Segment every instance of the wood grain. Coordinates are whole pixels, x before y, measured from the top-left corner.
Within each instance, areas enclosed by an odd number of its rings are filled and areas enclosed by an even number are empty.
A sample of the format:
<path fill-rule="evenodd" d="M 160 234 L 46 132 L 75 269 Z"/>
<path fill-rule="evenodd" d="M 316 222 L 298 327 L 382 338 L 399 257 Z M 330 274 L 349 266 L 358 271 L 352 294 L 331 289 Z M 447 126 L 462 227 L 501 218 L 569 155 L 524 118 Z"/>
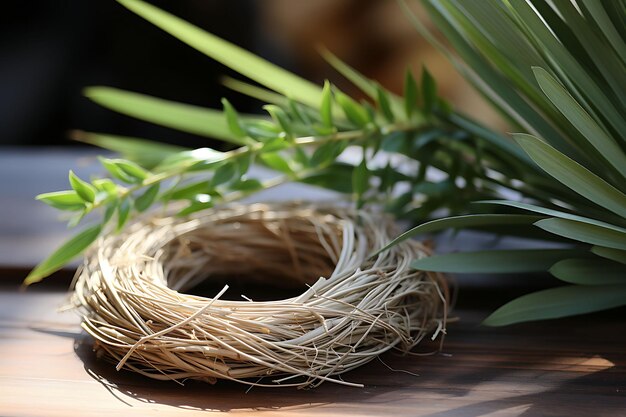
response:
<path fill-rule="evenodd" d="M 345 379 L 366 384 L 366 388 L 360 389 L 326 384 L 315 390 L 275 389 L 254 388 L 246 393 L 246 386 L 222 381 L 213 386 L 191 381 L 182 386 L 175 383 L 154 381 L 126 372 L 116 372 L 111 364 L 97 360 L 91 352 L 90 342 L 80 331 L 77 318 L 72 312 L 60 313 L 55 310 L 63 303 L 64 293 L 60 291 L 29 291 L 23 294 L 10 287 L 0 289 L 0 416 L 73 416 L 117 414 L 127 416 L 173 415 L 204 415 L 210 412 L 229 412 L 245 415 L 262 410 L 265 416 L 335 415 L 366 416 L 394 415 L 399 416 L 626 416 L 626 362 L 624 333 L 615 333 L 621 323 L 607 314 L 496 329 L 477 326 L 487 311 L 464 309 L 457 311 L 462 320 L 451 325 L 443 354 L 419 357 L 408 357 L 392 354 L 346 375 Z"/>

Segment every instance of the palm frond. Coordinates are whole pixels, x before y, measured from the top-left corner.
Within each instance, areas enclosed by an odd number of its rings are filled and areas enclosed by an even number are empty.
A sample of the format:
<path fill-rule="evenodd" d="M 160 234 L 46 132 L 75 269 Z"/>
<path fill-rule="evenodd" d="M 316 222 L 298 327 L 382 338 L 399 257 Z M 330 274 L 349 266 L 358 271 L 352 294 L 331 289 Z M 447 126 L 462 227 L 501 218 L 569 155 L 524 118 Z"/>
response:
<path fill-rule="evenodd" d="M 546 174 L 546 178 L 557 181 L 569 191 L 527 178 L 525 185 L 537 188 L 534 193 L 539 196 L 551 188 L 563 209 L 517 202 L 494 202 L 548 216 L 534 223 L 538 227 L 588 251 L 584 255 L 558 261 L 549 259 L 543 266 L 559 279 L 578 285 L 550 290 L 522 297 L 497 310 L 484 324 L 501 325 L 522 321 L 552 318 L 604 309 L 626 304 L 623 261 L 626 247 L 626 137 L 623 133 L 626 126 L 626 45 L 623 31 L 626 9 L 624 0 L 611 2 L 584 0 L 549 2 L 540 0 L 422 0 L 439 30 L 444 34 L 462 61 L 441 43 L 436 44 L 489 100 L 526 132 L 513 135 L 519 145 Z M 454 254 L 416 261 L 416 267 L 461 273 L 463 266 L 474 265 L 473 271 L 488 272 L 503 262 L 502 253 L 480 253 L 483 263 L 477 263 L 475 254 Z M 417 29 L 432 39 L 436 37 L 414 18 Z M 524 252 L 515 255 L 524 263 Z"/>

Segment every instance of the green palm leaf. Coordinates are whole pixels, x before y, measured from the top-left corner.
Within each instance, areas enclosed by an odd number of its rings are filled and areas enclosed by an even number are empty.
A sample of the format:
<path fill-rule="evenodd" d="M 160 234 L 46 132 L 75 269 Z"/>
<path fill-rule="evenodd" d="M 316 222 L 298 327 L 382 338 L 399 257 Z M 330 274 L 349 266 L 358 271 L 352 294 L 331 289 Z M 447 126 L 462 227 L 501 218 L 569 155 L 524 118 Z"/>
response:
<path fill-rule="evenodd" d="M 74 131 L 72 134 L 72 139 L 82 142 L 87 143 L 116 152 L 146 168 L 151 169 L 167 158 L 189 149 L 178 146 L 165 144 L 150 140 L 131 137 L 80 131 Z"/>
<path fill-rule="evenodd" d="M 595 245 L 624 250 L 626 249 L 626 230 L 616 226 L 604 227 L 574 220 L 553 218 L 551 219 L 545 219 L 538 221 L 535 225 L 551 233 L 567 238 Z"/>
<path fill-rule="evenodd" d="M 85 90 L 85 95 L 95 102 L 107 108 L 142 120 L 190 133 L 219 139 L 237 144 L 243 144 L 242 140 L 234 135 L 228 126 L 224 113 L 220 111 L 186 104 L 174 102 L 145 95 L 109 87 L 90 87 Z M 249 115 L 249 119 L 258 119 Z"/>
<path fill-rule="evenodd" d="M 527 321 L 551 319 L 599 311 L 626 305 L 626 285 L 609 285 L 587 286 L 572 285 L 545 290 L 522 296 L 506 304 L 498 309 L 482 322 L 486 326 L 502 326 Z"/>
<path fill-rule="evenodd" d="M 577 256 L 586 256 L 583 251 L 553 249 L 543 249 L 539 250 L 497 250 L 455 253 L 433 256 L 412 261 L 412 267 L 419 270 L 453 273 L 516 273 L 545 271 L 557 262 L 564 259 Z"/>
<path fill-rule="evenodd" d="M 559 152 L 543 141 L 531 135 L 525 134 L 514 134 L 515 138 L 520 145 L 540 167 L 563 184 L 587 199 L 621 216 L 626 218 L 626 195 L 583 166 Z"/>
<path fill-rule="evenodd" d="M 601 3 L 596 0 L 580 0 L 586 9 L 596 22 L 596 27 L 600 29 L 620 58 L 622 62 L 626 62 L 626 44 L 618 32 L 618 31 Z"/>
<path fill-rule="evenodd" d="M 600 246 L 592 246 L 591 252 L 595 254 L 604 258 L 612 260 L 619 263 L 626 264 L 626 251 L 612 248 L 608 248 Z"/>
<path fill-rule="evenodd" d="M 375 253 L 380 253 L 401 242 L 412 237 L 427 233 L 431 233 L 451 228 L 466 228 L 483 226 L 488 225 L 517 225 L 524 224 L 528 225 L 542 218 L 538 216 L 524 215 L 477 214 L 471 215 L 459 216 L 433 220 L 417 226 L 405 232 L 390 242 L 385 246 Z"/>
<path fill-rule="evenodd" d="M 533 70 L 540 86 L 546 95 L 552 102 L 593 147 L 607 161 L 621 174 L 620 182 L 626 181 L 626 156 L 621 150 L 619 146 L 609 135 L 576 101 L 566 90 L 563 86 L 556 81 L 547 71 L 539 67 L 534 67 Z"/>
<path fill-rule="evenodd" d="M 506 305 L 487 320 L 485 324 L 498 325 L 585 313 L 624 304 L 624 287 L 603 285 L 618 283 L 623 277 L 626 260 L 626 139 L 626 119 L 622 116 L 626 111 L 626 50 L 623 28 L 626 23 L 626 5 L 622 0 L 603 2 L 590 0 L 547 2 L 540 0 L 482 0 L 478 1 L 422 0 L 434 21 L 464 62 L 459 60 L 435 38 L 434 34 L 412 16 L 417 28 L 447 56 L 463 75 L 503 112 L 531 134 L 514 134 L 515 140 L 546 175 L 537 177 L 530 169 L 518 191 L 536 204 L 516 201 L 490 201 L 486 203 L 508 206 L 550 217 L 535 222 L 536 226 L 569 242 L 573 241 L 594 245 L 591 251 L 602 258 L 590 258 L 588 252 L 557 262 L 550 271 L 567 282 L 586 285 L 560 288 L 525 296 Z M 501 256 L 486 253 L 442 255 L 413 262 L 415 267 L 443 271 L 492 271 L 522 270 L 534 261 L 525 258 L 523 252 Z M 569 190 L 551 184 L 553 178 Z M 511 266 L 505 262 L 509 256 L 513 256 Z"/>
<path fill-rule="evenodd" d="M 259 57 L 235 45 L 205 31 L 152 5 L 139 0 L 118 0 L 121 4 L 195 49 L 216 60 L 245 76 L 271 89 L 295 100 L 316 108 L 321 100 L 321 88 L 314 84 Z"/>
<path fill-rule="evenodd" d="M 529 40 L 535 44 L 538 51 L 552 64 L 550 68 L 556 73 L 561 81 L 571 90 L 579 103 L 583 104 L 587 111 L 593 113 L 597 108 L 597 113 L 602 115 L 617 131 L 624 131 L 626 127 L 626 121 L 619 112 L 620 104 L 614 101 L 614 96 L 604 84 L 591 71 L 587 71 L 583 64 L 576 59 L 577 55 L 568 50 L 564 39 L 557 38 L 553 27 L 549 27 L 538 13 L 524 0 L 511 0 L 509 3 L 511 12 L 516 16 L 516 23 L 522 27 Z M 557 4 L 566 2 L 554 2 Z"/>
<path fill-rule="evenodd" d="M 554 264 L 549 270 L 551 274 L 563 281 L 574 284 L 591 285 L 602 285 L 621 284 L 626 285 L 626 265 L 602 259 L 567 259 Z"/>

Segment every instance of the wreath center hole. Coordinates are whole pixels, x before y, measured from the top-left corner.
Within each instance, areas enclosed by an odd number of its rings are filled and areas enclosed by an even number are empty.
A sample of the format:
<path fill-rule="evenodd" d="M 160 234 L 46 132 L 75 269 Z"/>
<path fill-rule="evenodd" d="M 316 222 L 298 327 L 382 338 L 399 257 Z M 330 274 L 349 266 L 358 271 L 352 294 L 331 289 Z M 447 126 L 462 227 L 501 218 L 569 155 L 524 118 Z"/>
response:
<path fill-rule="evenodd" d="M 337 222 L 322 221 L 303 217 L 279 218 L 264 218 L 230 218 L 210 224 L 179 236 L 165 247 L 166 266 L 164 272 L 168 286 L 172 289 L 189 294 L 211 297 L 227 283 L 231 288 L 222 299 L 242 301 L 240 294 L 254 301 L 265 301 L 288 298 L 299 295 L 322 276 L 328 277 L 332 274 L 341 252 L 342 230 Z"/>

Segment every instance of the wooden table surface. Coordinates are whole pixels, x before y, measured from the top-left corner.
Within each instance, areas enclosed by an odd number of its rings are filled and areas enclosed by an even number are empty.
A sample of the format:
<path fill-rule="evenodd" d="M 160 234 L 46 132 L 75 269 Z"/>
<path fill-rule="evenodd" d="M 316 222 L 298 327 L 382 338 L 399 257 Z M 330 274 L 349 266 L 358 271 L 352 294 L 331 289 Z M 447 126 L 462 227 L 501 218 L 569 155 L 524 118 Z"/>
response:
<path fill-rule="evenodd" d="M 461 321 L 450 325 L 443 353 L 426 357 L 409 357 L 392 354 L 345 375 L 345 380 L 367 384 L 363 390 L 327 383 L 312 391 L 287 388 L 254 388 L 248 391 L 246 386 L 228 382 L 212 385 L 191 381 L 182 386 L 175 383 L 150 380 L 124 371 L 116 372 L 111 364 L 96 359 L 91 350 L 91 343 L 80 331 L 77 317 L 71 312 L 59 313 L 55 310 L 63 303 L 65 292 L 55 290 L 42 290 L 20 293 L 8 286 L 0 291 L 0 416 L 98 416 L 102 415 L 139 416 L 161 415 L 184 416 L 201 415 L 211 412 L 255 413 L 262 410 L 265 416 L 386 416 L 613 416 L 626 415 L 626 359 L 623 326 L 620 318 L 603 315 L 494 329 L 479 327 L 478 323 L 486 314 L 486 309 L 469 307 L 456 310 Z"/>
<path fill-rule="evenodd" d="M 68 273 L 61 273 L 47 283 L 20 293 L 17 284 L 31 266 L 57 243 L 65 232 L 53 222 L 54 214 L 38 207 L 31 200 L 33 194 L 64 186 L 66 169 L 85 155 L 68 152 L 60 154 L 25 154 L 20 150 L 0 153 L 0 347 L 0 416 L 99 416 L 103 415 L 138 416 L 166 415 L 179 416 L 205 415 L 212 412 L 228 412 L 244 415 L 252 413 L 268 416 L 455 416 L 626 416 L 626 338 L 623 309 L 581 317 L 496 328 L 480 327 L 479 322 L 494 308 L 515 296 L 529 291 L 528 284 L 536 285 L 537 279 L 504 280 L 501 287 L 474 285 L 469 281 L 461 281 L 458 307 L 454 312 L 461 320 L 449 325 L 443 352 L 434 356 L 418 357 L 389 354 L 343 377 L 348 380 L 365 384 L 363 390 L 327 383 L 314 390 L 252 388 L 227 381 L 212 385 L 191 381 L 182 386 L 175 383 L 150 380 L 124 371 L 116 372 L 110 364 L 97 360 L 91 350 L 91 342 L 80 330 L 78 318 L 71 312 L 60 313 L 56 310 L 63 304 Z M 21 180 L 6 166 L 16 167 L 31 163 L 36 174 Z M 54 161 L 46 168 L 37 164 L 49 160 Z"/>

